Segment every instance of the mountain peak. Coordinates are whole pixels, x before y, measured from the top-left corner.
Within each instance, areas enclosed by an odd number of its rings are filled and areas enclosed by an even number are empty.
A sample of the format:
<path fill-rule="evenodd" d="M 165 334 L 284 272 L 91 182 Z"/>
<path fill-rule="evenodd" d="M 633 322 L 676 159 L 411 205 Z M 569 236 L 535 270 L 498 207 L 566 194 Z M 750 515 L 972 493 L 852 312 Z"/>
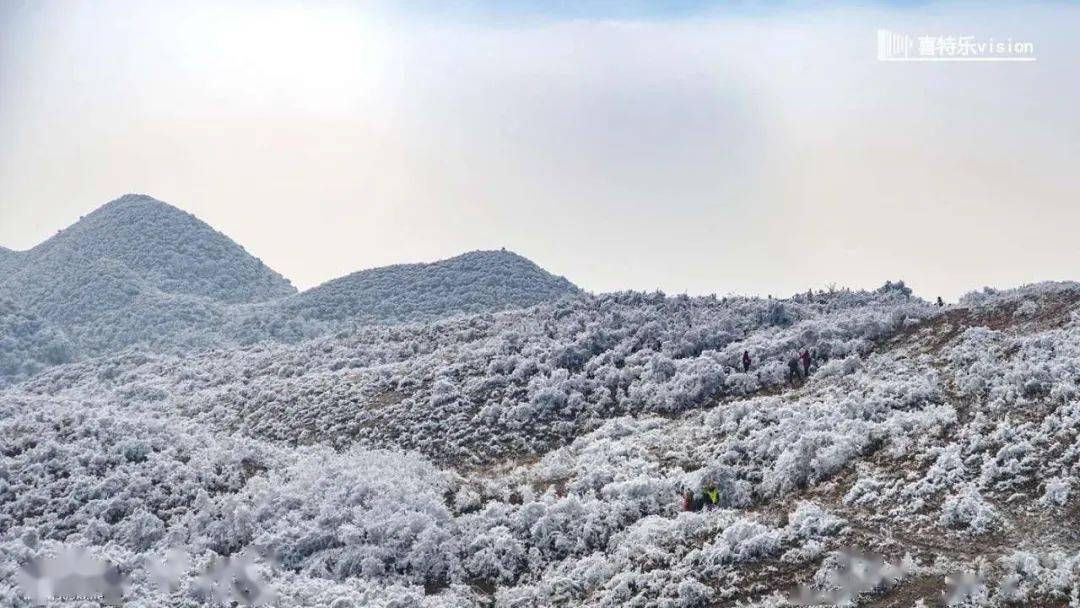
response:
<path fill-rule="evenodd" d="M 294 289 L 286 279 L 249 254 L 239 245 L 190 213 L 145 194 L 126 194 L 100 207 L 29 252 L 33 258 L 48 258 L 76 256 L 82 264 L 99 260 L 110 260 L 144 278 L 152 286 L 166 293 L 206 296 L 222 302 L 235 303 L 263 301 L 295 293 Z"/>
<path fill-rule="evenodd" d="M 129 193 L 110 201 L 99 207 L 81 220 L 94 217 L 122 215 L 128 219 L 137 215 L 148 216 L 153 219 L 160 218 L 161 215 L 173 215 L 179 217 L 195 218 L 194 215 L 180 208 L 145 194 Z"/>
<path fill-rule="evenodd" d="M 149 195 L 140 193 L 127 193 L 103 205 L 104 208 L 111 205 L 124 204 L 151 203 L 174 207 Z"/>
<path fill-rule="evenodd" d="M 526 257 L 515 252 L 503 248 L 498 250 L 472 250 L 442 261 L 461 260 L 468 260 L 472 259 L 477 260 L 483 259 L 513 261 L 534 265 L 534 263 Z"/>

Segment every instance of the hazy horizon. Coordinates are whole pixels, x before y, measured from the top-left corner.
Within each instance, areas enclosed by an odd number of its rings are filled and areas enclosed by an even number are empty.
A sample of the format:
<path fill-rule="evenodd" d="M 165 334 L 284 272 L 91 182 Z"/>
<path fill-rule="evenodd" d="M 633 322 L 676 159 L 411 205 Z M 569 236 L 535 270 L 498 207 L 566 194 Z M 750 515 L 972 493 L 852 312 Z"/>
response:
<path fill-rule="evenodd" d="M 1076 278 L 1080 252 L 1071 229 L 1080 218 L 1075 170 L 1080 134 L 1077 42 L 1071 36 L 1080 8 L 1055 2 L 994 5 L 883 2 L 845 8 L 811 3 L 723 8 L 690 1 L 660 8 L 653 4 L 561 3 L 539 10 L 526 3 L 195 3 L 181 8 L 165 3 L 43 3 L 0 4 L 0 246 L 24 251 L 124 192 L 141 192 L 188 211 L 237 242 L 303 289 L 364 268 L 443 259 L 471 250 L 507 248 L 595 293 L 627 289 L 784 296 L 833 283 L 860 289 L 903 278 L 922 297 L 953 299 L 973 289 Z M 1033 40 L 1037 62 L 933 64 L 878 62 L 874 32 L 881 30 Z"/>

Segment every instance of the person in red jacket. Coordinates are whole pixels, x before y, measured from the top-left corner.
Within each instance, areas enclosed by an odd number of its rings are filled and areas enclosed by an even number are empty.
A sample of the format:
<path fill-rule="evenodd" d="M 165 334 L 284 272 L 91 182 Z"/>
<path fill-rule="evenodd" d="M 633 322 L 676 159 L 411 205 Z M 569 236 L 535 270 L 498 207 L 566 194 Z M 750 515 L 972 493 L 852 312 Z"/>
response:
<path fill-rule="evenodd" d="M 748 372 L 751 365 L 751 358 L 748 350 L 743 352 L 742 359 L 742 363 L 744 372 Z"/>
<path fill-rule="evenodd" d="M 803 369 L 803 378 L 808 378 L 810 368 L 811 364 L 811 358 L 809 350 L 804 350 L 799 356 Z"/>

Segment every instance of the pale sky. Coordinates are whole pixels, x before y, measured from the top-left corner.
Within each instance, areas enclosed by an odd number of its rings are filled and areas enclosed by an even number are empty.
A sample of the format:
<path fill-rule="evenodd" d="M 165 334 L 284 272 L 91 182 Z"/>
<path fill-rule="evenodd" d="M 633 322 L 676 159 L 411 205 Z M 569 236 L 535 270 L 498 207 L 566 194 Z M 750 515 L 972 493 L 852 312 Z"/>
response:
<path fill-rule="evenodd" d="M 0 246 L 26 250 L 109 200 L 128 192 L 146 193 L 194 213 L 303 288 L 367 267 L 446 258 L 468 250 L 507 247 L 591 291 L 662 288 L 669 293 L 787 294 L 831 283 L 865 288 L 903 277 L 921 296 L 953 298 L 984 285 L 1007 287 L 1047 279 L 1080 279 L 1080 7 L 1062 3 L 978 4 L 896 3 L 730 4 L 619 2 L 153 2 L 0 2 Z M 916 36 L 970 36 L 1035 43 L 1037 62 L 878 62 L 875 44 L 879 27 Z"/>

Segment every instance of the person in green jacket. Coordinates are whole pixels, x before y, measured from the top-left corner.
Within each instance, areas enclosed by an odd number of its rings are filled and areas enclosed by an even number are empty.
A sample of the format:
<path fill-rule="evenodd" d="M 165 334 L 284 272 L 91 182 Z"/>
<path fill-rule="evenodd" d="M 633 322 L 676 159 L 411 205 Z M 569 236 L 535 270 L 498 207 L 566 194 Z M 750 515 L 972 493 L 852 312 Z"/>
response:
<path fill-rule="evenodd" d="M 718 501 L 719 497 L 718 490 L 714 487 L 709 487 L 704 489 L 704 492 L 706 499 L 707 506 L 714 507 L 718 506 Z"/>

